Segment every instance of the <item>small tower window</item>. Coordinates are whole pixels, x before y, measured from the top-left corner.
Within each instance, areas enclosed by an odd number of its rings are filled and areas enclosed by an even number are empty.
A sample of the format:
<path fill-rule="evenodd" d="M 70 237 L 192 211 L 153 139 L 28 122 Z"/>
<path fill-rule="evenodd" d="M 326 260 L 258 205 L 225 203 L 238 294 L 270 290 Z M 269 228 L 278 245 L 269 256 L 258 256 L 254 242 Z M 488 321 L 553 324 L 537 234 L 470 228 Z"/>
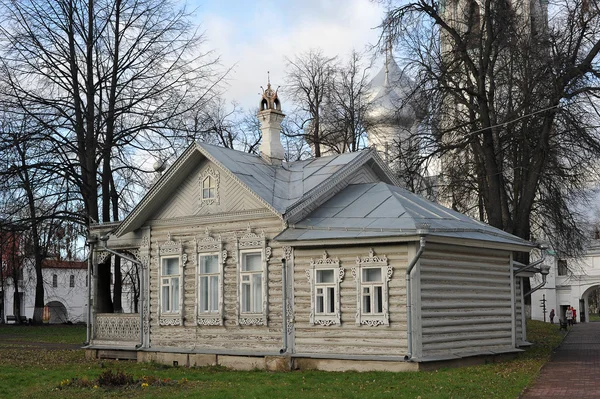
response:
<path fill-rule="evenodd" d="M 215 197 L 216 189 L 215 180 L 212 176 L 208 176 L 203 180 L 202 187 L 202 199 L 214 199 Z"/>
<path fill-rule="evenodd" d="M 70 288 L 74 288 L 75 286 L 75 277 L 74 275 L 70 275 L 70 279 L 69 284 Z"/>
<path fill-rule="evenodd" d="M 57 275 L 55 274 L 53 274 L 52 279 L 52 285 L 55 289 L 57 286 Z"/>

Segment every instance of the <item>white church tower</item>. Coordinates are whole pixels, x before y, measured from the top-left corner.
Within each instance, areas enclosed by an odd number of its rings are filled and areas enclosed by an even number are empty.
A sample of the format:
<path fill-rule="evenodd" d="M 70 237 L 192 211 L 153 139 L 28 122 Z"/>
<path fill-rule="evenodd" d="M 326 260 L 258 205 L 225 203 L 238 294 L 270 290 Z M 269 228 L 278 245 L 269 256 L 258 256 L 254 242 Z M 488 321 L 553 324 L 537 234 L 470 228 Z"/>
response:
<path fill-rule="evenodd" d="M 262 97 L 258 114 L 258 118 L 261 124 L 262 140 L 259 148 L 261 156 L 270 163 L 276 165 L 280 165 L 285 157 L 284 149 L 280 139 L 281 123 L 285 116 L 281 109 L 281 104 L 278 98 L 277 91 L 272 89 L 269 80 L 268 82 L 267 89 L 263 91 Z"/>

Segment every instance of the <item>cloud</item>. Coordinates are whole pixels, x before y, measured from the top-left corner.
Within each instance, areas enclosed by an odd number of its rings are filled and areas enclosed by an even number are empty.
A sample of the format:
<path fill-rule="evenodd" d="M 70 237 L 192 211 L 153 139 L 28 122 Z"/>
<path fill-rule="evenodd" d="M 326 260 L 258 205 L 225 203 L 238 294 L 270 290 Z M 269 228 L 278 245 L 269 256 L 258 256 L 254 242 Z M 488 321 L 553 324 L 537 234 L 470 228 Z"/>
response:
<path fill-rule="evenodd" d="M 236 66 L 228 78 L 229 84 L 225 96 L 228 100 L 236 100 L 245 109 L 257 107 L 259 99 L 260 86 L 266 84 L 267 71 L 270 71 L 272 85 L 285 85 L 285 57 L 292 57 L 311 48 L 321 48 L 325 54 L 332 56 L 345 56 L 353 49 L 363 51 L 367 45 L 376 43 L 380 32 L 376 28 L 383 16 L 383 10 L 380 4 L 366 0 L 328 1 L 315 0 L 278 2 L 274 1 L 252 2 L 243 1 L 221 2 L 205 1 L 200 8 L 198 17 L 207 36 L 207 45 L 221 55 L 221 62 L 224 67 Z M 286 99 L 282 99 L 284 107 Z"/>

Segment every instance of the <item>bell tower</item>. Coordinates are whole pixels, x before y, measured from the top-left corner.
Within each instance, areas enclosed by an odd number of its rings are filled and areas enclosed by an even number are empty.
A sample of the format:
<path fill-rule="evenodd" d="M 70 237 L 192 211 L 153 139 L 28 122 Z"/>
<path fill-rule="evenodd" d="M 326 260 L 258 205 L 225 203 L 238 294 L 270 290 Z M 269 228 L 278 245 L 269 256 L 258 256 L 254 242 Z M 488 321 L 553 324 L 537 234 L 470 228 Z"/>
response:
<path fill-rule="evenodd" d="M 280 165 L 284 158 L 285 153 L 280 139 L 281 123 L 285 115 L 281 110 L 281 104 L 278 97 L 277 91 L 271 88 L 270 80 L 269 78 L 267 88 L 263 90 L 258 116 L 261 125 L 262 139 L 260 147 L 261 156 L 271 164 Z"/>

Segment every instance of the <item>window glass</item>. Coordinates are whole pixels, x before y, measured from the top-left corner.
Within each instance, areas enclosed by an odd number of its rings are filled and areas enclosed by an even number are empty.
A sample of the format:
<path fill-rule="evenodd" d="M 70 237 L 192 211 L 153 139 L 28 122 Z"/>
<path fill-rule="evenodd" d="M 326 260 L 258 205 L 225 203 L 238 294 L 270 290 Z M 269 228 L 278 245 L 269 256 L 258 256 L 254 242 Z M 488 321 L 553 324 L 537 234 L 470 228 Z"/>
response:
<path fill-rule="evenodd" d="M 200 307 L 201 311 L 206 312 L 209 310 L 209 300 L 208 281 L 208 277 L 201 277 L 200 280 Z"/>
<path fill-rule="evenodd" d="M 381 268 L 367 268 L 363 269 L 363 281 L 366 282 L 381 282 L 382 280 L 382 273 Z"/>
<path fill-rule="evenodd" d="M 330 313 L 334 313 L 335 311 L 335 288 L 333 287 L 327 287 L 327 312 Z"/>
<path fill-rule="evenodd" d="M 242 286 L 242 312 L 250 313 L 250 284 L 246 283 L 245 282 Z"/>
<path fill-rule="evenodd" d="M 171 279 L 172 283 L 171 302 L 172 306 L 172 311 L 175 312 L 179 310 L 179 278 L 173 278 Z"/>
<path fill-rule="evenodd" d="M 318 288 L 316 294 L 316 312 L 319 313 L 324 313 L 325 311 L 324 299 L 323 290 L 322 288 Z"/>
<path fill-rule="evenodd" d="M 162 276 L 171 275 L 175 275 L 179 274 L 179 259 L 177 258 L 167 258 L 163 260 Z"/>
<path fill-rule="evenodd" d="M 567 261 L 563 259 L 559 259 L 557 262 L 558 270 L 558 275 L 561 276 L 566 276 L 568 271 L 568 265 Z"/>
<path fill-rule="evenodd" d="M 161 292 L 162 300 L 162 311 L 167 312 L 171 311 L 170 310 L 169 301 L 169 286 L 167 285 L 162 287 L 162 294 Z M 167 282 L 168 284 L 168 279 Z"/>
<path fill-rule="evenodd" d="M 218 259 L 218 255 L 208 255 L 200 257 L 200 274 L 210 274 L 219 272 Z"/>
<path fill-rule="evenodd" d="M 203 180 L 202 187 L 202 198 L 205 199 L 210 199 L 215 198 L 215 184 L 214 180 L 210 175 Z"/>
<path fill-rule="evenodd" d="M 262 262 L 260 253 L 247 253 L 242 255 L 243 261 L 242 267 L 242 271 L 262 271 Z"/>
<path fill-rule="evenodd" d="M 334 270 L 332 269 L 327 269 L 325 270 L 316 270 L 317 278 L 316 282 L 319 283 L 333 283 L 334 281 Z"/>
<path fill-rule="evenodd" d="M 258 313 L 262 311 L 262 278 L 261 274 L 254 274 L 252 279 L 253 291 L 253 308 L 250 310 L 255 313 Z"/>
<path fill-rule="evenodd" d="M 210 276 L 210 304 L 209 311 L 214 312 L 218 311 L 219 302 L 218 299 L 218 276 Z"/>

